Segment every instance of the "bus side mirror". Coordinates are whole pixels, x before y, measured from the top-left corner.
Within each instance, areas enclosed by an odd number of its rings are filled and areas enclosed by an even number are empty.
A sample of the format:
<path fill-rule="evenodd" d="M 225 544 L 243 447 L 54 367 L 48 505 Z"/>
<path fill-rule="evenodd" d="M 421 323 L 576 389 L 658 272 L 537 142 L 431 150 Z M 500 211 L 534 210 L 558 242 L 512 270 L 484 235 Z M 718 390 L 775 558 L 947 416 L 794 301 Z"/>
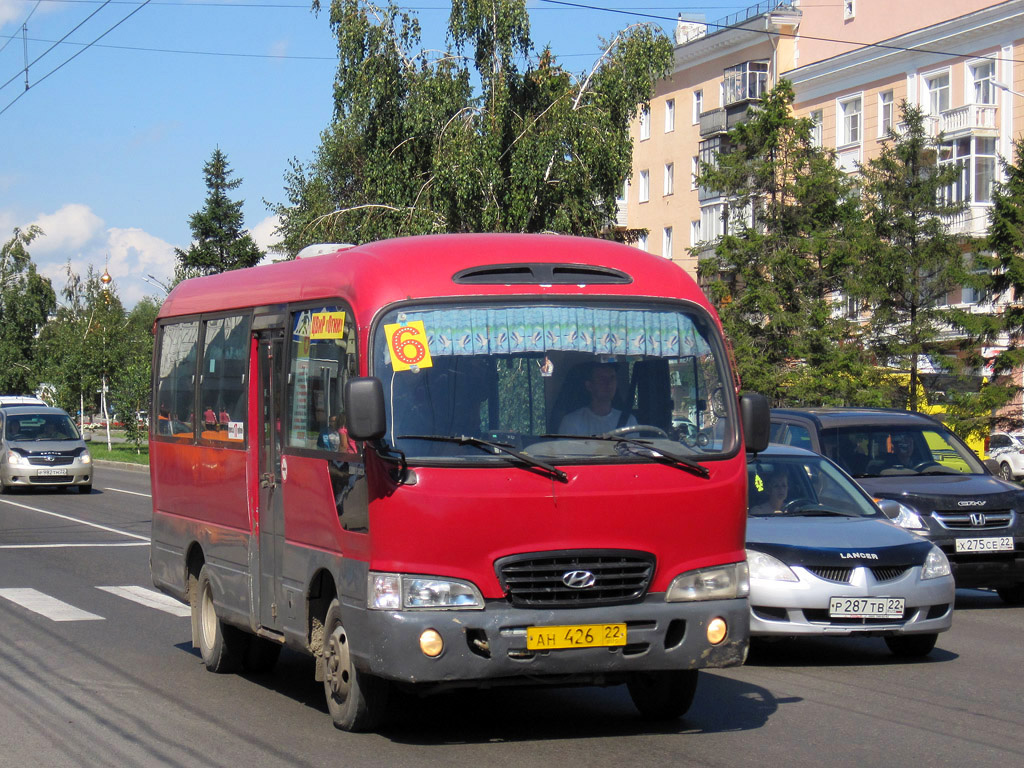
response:
<path fill-rule="evenodd" d="M 763 395 L 756 393 L 745 393 L 740 396 L 739 401 L 743 434 L 747 452 L 757 453 L 766 449 L 769 443 L 770 435 L 770 408 L 767 400 Z"/>
<path fill-rule="evenodd" d="M 385 406 L 382 383 L 375 377 L 348 378 L 344 386 L 345 420 L 348 433 L 350 438 L 361 441 L 372 441 L 380 439 L 386 432 Z"/>

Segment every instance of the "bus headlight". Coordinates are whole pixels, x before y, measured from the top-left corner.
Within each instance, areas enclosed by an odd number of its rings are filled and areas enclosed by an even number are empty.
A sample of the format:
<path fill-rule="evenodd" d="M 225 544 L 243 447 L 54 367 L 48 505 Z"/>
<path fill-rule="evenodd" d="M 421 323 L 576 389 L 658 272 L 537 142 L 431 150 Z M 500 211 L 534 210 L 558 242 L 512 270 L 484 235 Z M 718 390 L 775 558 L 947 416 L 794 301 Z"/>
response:
<path fill-rule="evenodd" d="M 740 598 L 749 596 L 749 579 L 747 562 L 736 563 L 701 569 L 680 574 L 672 581 L 665 598 L 667 602 L 696 601 Z"/>
<path fill-rule="evenodd" d="M 405 574 L 370 572 L 368 586 L 368 608 L 377 610 L 456 609 L 482 610 L 484 606 L 482 595 L 474 585 L 466 581 L 427 576 L 413 576 Z"/>

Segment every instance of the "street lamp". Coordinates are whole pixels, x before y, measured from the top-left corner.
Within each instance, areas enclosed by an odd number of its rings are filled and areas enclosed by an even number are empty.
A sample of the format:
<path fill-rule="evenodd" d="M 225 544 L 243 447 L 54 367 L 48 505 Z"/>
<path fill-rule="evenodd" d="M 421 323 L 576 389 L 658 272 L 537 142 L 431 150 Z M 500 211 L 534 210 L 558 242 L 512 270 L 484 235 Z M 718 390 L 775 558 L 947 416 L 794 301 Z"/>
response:
<path fill-rule="evenodd" d="M 1024 94 L 1011 88 L 1006 84 L 995 80 L 990 81 L 994 87 L 998 88 L 1016 96 L 1024 98 Z"/>

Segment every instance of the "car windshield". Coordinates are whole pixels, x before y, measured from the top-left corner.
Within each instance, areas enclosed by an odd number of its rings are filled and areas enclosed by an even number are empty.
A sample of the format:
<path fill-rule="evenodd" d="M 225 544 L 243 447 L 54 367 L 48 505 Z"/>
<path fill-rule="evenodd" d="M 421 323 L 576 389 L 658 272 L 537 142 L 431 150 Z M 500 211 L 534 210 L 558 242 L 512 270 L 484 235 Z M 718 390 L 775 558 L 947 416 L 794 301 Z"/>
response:
<path fill-rule="evenodd" d="M 897 427 L 880 425 L 848 427 L 822 430 L 822 451 L 854 477 L 870 477 L 898 475 L 984 474 L 984 467 L 968 446 L 941 425 L 929 426 L 910 425 Z"/>
<path fill-rule="evenodd" d="M 734 391 L 717 329 L 705 311 L 690 305 L 661 305 L 535 304 L 407 307 L 389 312 L 378 326 L 373 344 L 373 371 L 383 382 L 387 411 L 387 442 L 412 461 L 517 462 L 504 448 L 511 448 L 534 460 L 550 462 L 624 461 L 665 461 L 692 472 L 694 462 L 734 452 L 739 440 Z"/>
<path fill-rule="evenodd" d="M 782 515 L 795 516 L 841 516 L 885 519 L 883 515 L 861 490 L 830 462 L 818 456 L 802 456 L 766 457 L 757 456 L 748 460 L 748 510 L 751 517 Z"/>
<path fill-rule="evenodd" d="M 40 414 L 27 413 L 25 414 L 8 414 L 4 428 L 6 440 L 13 442 L 79 440 L 80 436 L 76 427 L 71 418 L 62 413 Z"/>

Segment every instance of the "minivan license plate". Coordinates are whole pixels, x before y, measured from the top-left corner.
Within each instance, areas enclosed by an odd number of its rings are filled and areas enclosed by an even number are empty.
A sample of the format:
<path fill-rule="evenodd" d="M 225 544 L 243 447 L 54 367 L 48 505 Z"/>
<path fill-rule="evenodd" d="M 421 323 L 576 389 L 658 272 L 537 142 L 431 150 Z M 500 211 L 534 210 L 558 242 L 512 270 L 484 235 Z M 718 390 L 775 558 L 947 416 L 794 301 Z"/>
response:
<path fill-rule="evenodd" d="M 829 604 L 829 613 L 832 618 L 865 618 L 898 619 L 903 617 L 905 604 L 904 598 L 832 597 Z"/>
<path fill-rule="evenodd" d="M 36 472 L 38 476 L 64 476 L 68 473 L 66 469 L 58 468 L 52 468 L 48 469 L 40 469 Z"/>
<path fill-rule="evenodd" d="M 1011 551 L 1014 549 L 1013 537 L 1008 536 L 990 537 L 962 538 L 956 540 L 955 551 L 959 553 L 963 552 L 970 553 L 978 552 Z"/>
<path fill-rule="evenodd" d="M 622 623 L 609 624 L 549 626 L 527 627 L 527 649 L 534 650 L 622 646 L 626 644 L 626 625 Z"/>

